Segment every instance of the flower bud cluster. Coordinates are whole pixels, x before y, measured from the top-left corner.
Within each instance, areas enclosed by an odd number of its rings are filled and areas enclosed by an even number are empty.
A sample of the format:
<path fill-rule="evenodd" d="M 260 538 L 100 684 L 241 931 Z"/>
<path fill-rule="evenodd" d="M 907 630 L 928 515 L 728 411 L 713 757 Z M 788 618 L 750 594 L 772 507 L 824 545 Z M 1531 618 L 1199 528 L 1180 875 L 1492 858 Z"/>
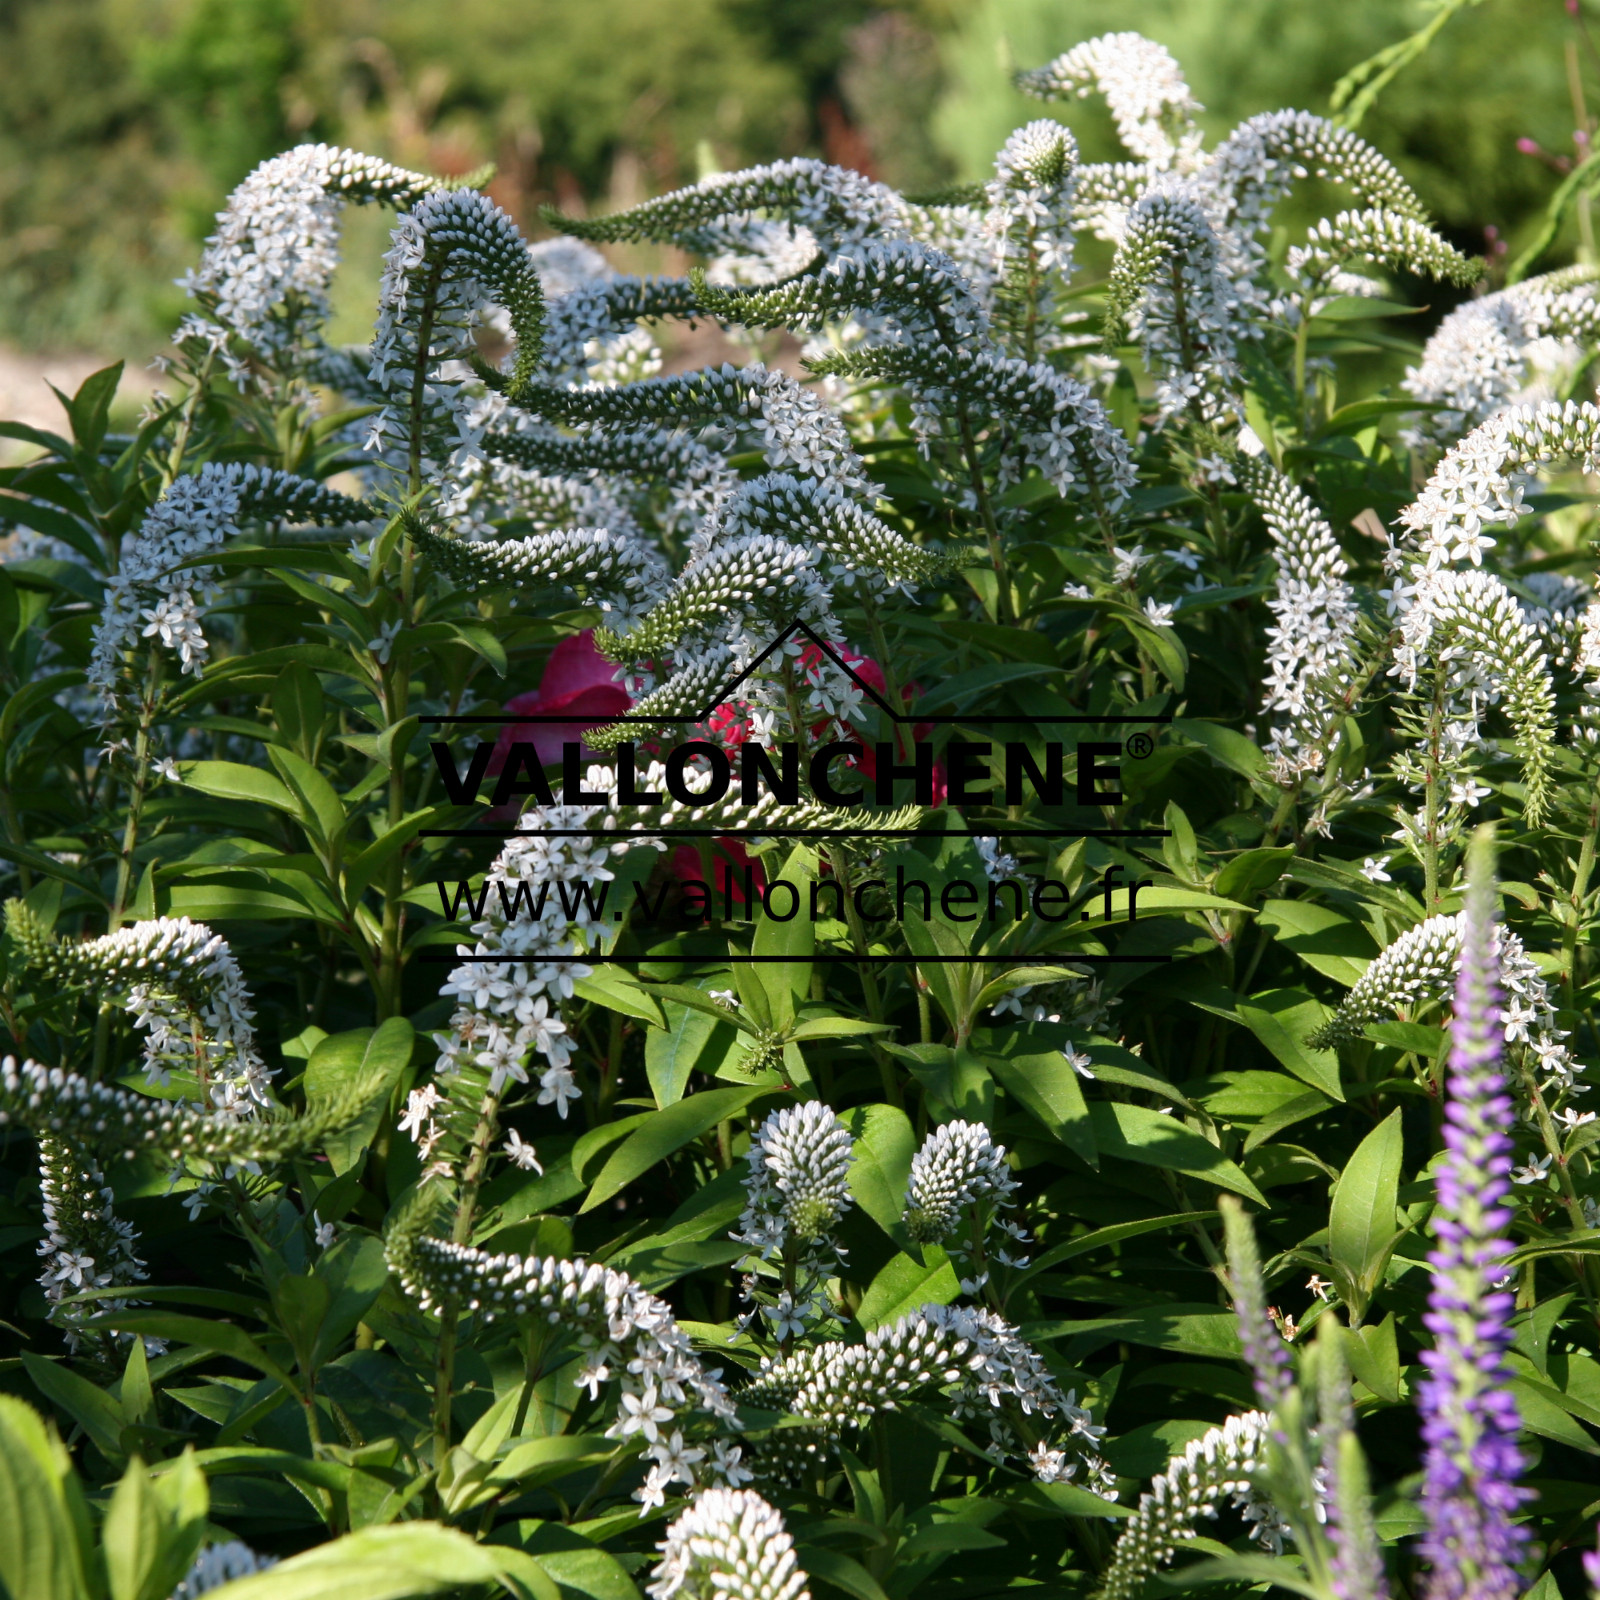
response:
<path fill-rule="evenodd" d="M 1033 266 L 1066 281 L 1073 269 L 1078 146 L 1070 131 L 1054 120 L 1040 118 L 1013 131 L 995 158 L 994 175 L 985 185 L 983 231 L 993 242 L 996 272 L 1003 280 L 1010 268 Z M 1049 305 L 1040 309 L 1048 316 Z"/>
<path fill-rule="evenodd" d="M 371 507 L 292 474 L 253 465 L 207 463 L 198 472 L 177 478 L 150 510 L 121 552 L 119 567 L 107 582 L 102 615 L 96 624 L 87 681 L 100 692 L 108 720 L 117 707 L 123 653 L 143 636 L 179 653 L 184 673 L 201 674 L 210 649 L 199 621 L 200 606 L 217 570 L 205 565 L 179 566 L 216 550 L 240 532 L 239 523 L 251 520 L 347 525 L 368 520 Z"/>
<path fill-rule="evenodd" d="M 819 270 L 769 287 L 724 289 L 705 282 L 698 291 L 699 306 L 722 321 L 755 327 L 819 327 L 843 313 L 866 312 L 905 340 L 933 338 L 953 348 L 981 342 L 989 335 L 987 312 L 949 256 L 932 246 L 908 239 L 859 244 L 829 259 Z"/>
<path fill-rule="evenodd" d="M 272 1075 L 256 1047 L 252 1000 L 227 940 L 185 916 L 132 923 L 102 938 L 82 943 L 59 942 L 41 926 L 21 901 L 7 904 L 7 927 L 21 944 L 31 966 L 67 985 L 120 994 L 146 1038 L 144 1052 L 146 1082 L 164 1088 L 174 1067 L 194 1074 L 215 1108 L 241 1114 L 267 1105 L 266 1087 Z"/>
<path fill-rule="evenodd" d="M 1346 580 L 1348 569 L 1330 525 L 1305 493 L 1262 458 L 1246 459 L 1242 482 L 1260 508 L 1272 539 L 1277 578 L 1276 593 L 1269 603 L 1275 623 L 1267 632 L 1270 648 L 1262 711 L 1279 718 L 1267 745 L 1275 778 L 1286 786 L 1320 767 L 1324 758 L 1322 743 L 1330 718 L 1340 706 L 1354 668 L 1356 626 L 1359 618 L 1354 589 Z"/>
<path fill-rule="evenodd" d="M 870 493 L 872 484 L 841 420 L 787 374 L 758 368 L 738 368 L 728 363 L 719 367 L 613 387 L 592 384 L 569 388 L 540 384 L 523 390 L 524 402 L 543 415 L 574 423 L 679 426 L 722 419 L 759 430 L 770 466 L 824 477 L 850 493 Z"/>
<path fill-rule="evenodd" d="M 747 1199 L 735 1239 L 751 1250 L 750 1271 L 744 1279 L 744 1299 L 760 1305 L 776 1339 L 785 1346 L 831 1312 L 826 1293 L 827 1278 L 839 1268 L 843 1253 L 831 1232 L 852 1201 L 848 1173 L 854 1157 L 852 1138 L 829 1107 L 815 1100 L 773 1111 L 752 1136 L 745 1184 Z M 762 1275 L 765 1265 L 774 1261 L 780 1282 L 775 1292 L 768 1292 Z M 748 1327 L 755 1315 L 754 1310 L 740 1319 L 741 1327 Z"/>
<path fill-rule="evenodd" d="M 1371 962 L 1328 1022 L 1307 1041 L 1313 1048 L 1326 1049 L 1359 1038 L 1364 1029 L 1399 1010 L 1414 1015 L 1424 1006 L 1442 1001 L 1449 994 L 1460 964 L 1463 935 L 1462 914 L 1434 916 L 1404 933 Z M 1554 1097 L 1586 1091 L 1588 1086 L 1577 1081 L 1584 1068 L 1562 1041 L 1569 1036 L 1557 1027 L 1557 1013 L 1546 981 L 1517 934 L 1498 924 L 1493 933 L 1498 985 L 1506 997 L 1499 1014 L 1505 1042 L 1529 1050 L 1542 1076 L 1541 1091 Z"/>
<path fill-rule="evenodd" d="M 1557 375 L 1573 367 L 1600 333 L 1600 294 L 1596 293 L 1594 268 L 1583 267 L 1542 275 L 1470 301 L 1450 312 L 1426 342 L 1419 365 L 1409 368 L 1402 387 L 1416 399 L 1445 409 L 1420 415 L 1406 439 L 1415 449 L 1446 444 L 1508 406 L 1551 400 Z"/>
<path fill-rule="evenodd" d="M 654 1600 L 670 1600 L 681 1592 L 687 1600 L 809 1600 L 806 1575 L 795 1557 L 793 1542 L 780 1514 L 753 1490 L 710 1488 L 697 1495 L 691 1505 L 668 1527 L 666 1538 L 656 1547 L 662 1552 L 645 1592 Z"/>
<path fill-rule="evenodd" d="M 1522 608 L 1500 580 L 1481 571 L 1425 569 L 1405 596 L 1391 671 L 1414 692 L 1422 658 L 1431 652 L 1450 680 L 1450 689 L 1471 699 L 1470 717 L 1475 726 L 1479 701 L 1501 700 L 1515 734 L 1527 788 L 1524 811 L 1531 825 L 1541 821 L 1550 796 L 1552 754 L 1555 737 L 1555 694 L 1548 662 L 1537 633 L 1524 618 Z"/>
<path fill-rule="evenodd" d="M 926 451 L 933 438 L 956 432 L 943 423 L 947 415 L 965 414 L 970 427 L 974 421 L 1013 441 L 1017 460 L 1001 459 L 998 481 L 1003 485 L 1020 478 L 1023 465 L 1034 467 L 1062 497 L 1083 496 L 1113 512 L 1123 506 L 1137 481 L 1125 436 L 1111 424 L 1102 404 L 1080 380 L 1058 373 L 1047 364 L 982 352 L 958 355 L 934 346 L 870 346 L 859 351 L 813 360 L 811 368 L 816 374 L 859 379 L 886 379 L 905 384 L 910 392 L 914 430 Z"/>
<path fill-rule="evenodd" d="M 543 474 L 629 480 L 653 489 L 663 484 L 670 485 L 667 522 L 674 529 L 715 513 L 738 480 L 722 456 L 688 433 L 645 428 L 597 429 L 581 436 L 564 435 L 544 426 L 534 425 L 515 430 L 503 429 L 486 433 L 482 442 L 485 456 Z"/>
<path fill-rule="evenodd" d="M 609 1381 L 618 1385 L 619 1406 L 606 1437 L 627 1441 L 637 1435 L 652 1466 L 638 1497 L 644 1501 L 641 1514 L 662 1503 L 666 1486 L 677 1480 L 691 1487 L 711 1475 L 749 1476 L 738 1464 L 738 1449 L 720 1450 L 706 1467 L 706 1451 L 685 1444 L 682 1429 L 687 1412 L 702 1410 L 724 1429 L 736 1423 L 736 1412 L 716 1372 L 707 1372 L 666 1304 L 624 1274 L 596 1264 L 544 1257 L 489 1253 L 428 1236 L 417 1229 L 415 1215 L 390 1233 L 389 1263 L 405 1290 L 428 1312 L 451 1306 L 491 1319 L 499 1317 L 537 1319 L 575 1342 L 584 1354 L 577 1381 L 594 1400 Z"/>
<path fill-rule="evenodd" d="M 1193 408 L 1210 421 L 1232 409 L 1238 385 L 1237 348 L 1242 331 L 1242 303 L 1217 233 L 1198 192 L 1179 191 L 1146 193 L 1129 211 L 1107 289 L 1106 343 L 1119 343 L 1125 322 L 1142 344 L 1146 363 L 1157 377 L 1157 395 L 1163 419 Z"/>
<path fill-rule="evenodd" d="M 583 221 L 551 213 L 555 225 L 582 238 L 608 242 L 643 241 L 671 243 L 703 255 L 738 247 L 745 241 L 739 222 L 745 213 L 758 211 L 785 219 L 792 228 L 803 228 L 829 252 L 877 237 L 903 235 L 907 223 L 904 203 L 895 192 L 851 170 L 801 157 L 705 178 L 695 185 L 673 191 L 610 218 Z"/>
<path fill-rule="evenodd" d="M 1135 32 L 1110 33 L 1081 43 L 1043 67 L 1019 74 L 1017 84 L 1024 92 L 1041 99 L 1082 98 L 1097 90 L 1105 99 L 1122 142 L 1129 152 L 1158 171 L 1193 169 L 1201 159 L 1201 134 L 1193 119 L 1202 108 L 1191 93 L 1176 59 L 1162 46 Z"/>
<path fill-rule="evenodd" d="M 660 370 L 661 352 L 640 320 L 669 317 L 694 318 L 699 312 L 694 286 L 688 278 L 639 277 L 615 274 L 608 269 L 562 294 L 547 307 L 544 346 L 540 364 L 541 381 L 567 386 L 587 384 L 615 385 L 653 376 Z"/>
<path fill-rule="evenodd" d="M 1209 156 L 1201 180 L 1218 197 L 1229 226 L 1251 233 L 1261 230 L 1295 181 L 1308 177 L 1335 182 L 1351 191 L 1362 206 L 1426 222 L 1426 212 L 1418 198 L 1393 164 L 1357 135 L 1318 115 L 1306 111 L 1284 110 L 1260 113 L 1240 124 Z"/>
<path fill-rule="evenodd" d="M 1225 1496 L 1250 1522 L 1258 1542 L 1277 1553 L 1287 1530 L 1275 1510 L 1253 1485 L 1269 1434 L 1270 1419 L 1265 1412 L 1253 1411 L 1230 1417 L 1225 1424 L 1190 1442 L 1144 1492 L 1133 1518 L 1124 1525 L 1096 1595 L 1096 1600 L 1133 1600 L 1146 1577 L 1168 1563 L 1181 1542 L 1195 1538 L 1200 1517 L 1214 1517 Z"/>
<path fill-rule="evenodd" d="M 299 1118 L 264 1116 L 249 1118 L 202 1110 L 171 1100 L 160 1100 L 88 1080 L 76 1074 L 8 1056 L 0 1063 L 0 1127 L 15 1124 L 86 1148 L 131 1158 L 146 1149 L 191 1166 L 221 1167 L 276 1161 L 311 1147 L 363 1110 L 360 1093 L 318 1106 Z"/>
<path fill-rule="evenodd" d="M 387 403 L 371 424 L 366 448 L 386 461 L 414 448 L 421 452 L 425 472 L 432 477 L 477 451 L 482 424 L 464 385 L 471 372 L 464 364 L 477 354 L 471 334 L 492 302 L 507 312 L 516 340 L 509 377 L 493 383 L 517 395 L 537 369 L 543 340 L 543 293 L 527 246 L 509 216 L 476 190 L 454 190 L 429 195 L 401 217 L 385 260 L 368 377 Z M 479 377 L 495 376 L 479 366 Z"/>
<path fill-rule="evenodd" d="M 870 1421 L 874 1415 L 931 1392 L 946 1391 L 958 1415 L 989 1419 L 994 1450 L 1001 1455 L 1017 1451 L 1016 1426 L 1002 1408 L 1010 1408 L 1060 1437 L 1083 1461 L 1090 1484 L 1103 1493 L 1110 1487 L 1110 1477 L 1097 1451 L 1103 1431 L 1071 1393 L 1063 1395 L 1040 1357 L 1003 1319 L 988 1311 L 930 1304 L 893 1324 L 870 1331 L 862 1344 L 827 1342 L 763 1364 L 755 1380 L 738 1393 L 741 1402 L 813 1420 L 829 1438 Z M 1075 1475 L 1062 1450 L 1046 1448 L 1031 1455 L 1036 1474 L 1046 1481 L 1062 1481 Z"/>
<path fill-rule="evenodd" d="M 1464 287 L 1471 285 L 1481 274 L 1483 262 L 1463 256 L 1415 215 L 1374 207 L 1339 213 L 1333 219 L 1322 218 L 1309 229 L 1306 244 L 1290 249 L 1285 264 L 1287 272 L 1307 296 L 1322 286 L 1351 261 L 1361 260 Z"/>
<path fill-rule="evenodd" d="M 938 576 L 948 563 L 941 552 L 912 543 L 840 490 L 821 479 L 774 473 L 740 485 L 703 527 L 689 548 L 692 559 L 721 541 L 772 533 L 811 551 L 815 561 L 826 561 L 829 585 L 863 585 L 877 595 L 912 594 L 917 584 Z"/>
<path fill-rule="evenodd" d="M 45 1234 L 37 1252 L 46 1259 L 38 1280 L 51 1307 L 50 1320 L 63 1329 L 69 1349 L 100 1339 L 99 1330 L 87 1331 L 81 1326 L 89 1316 L 124 1309 L 133 1302 L 123 1298 L 110 1298 L 68 1307 L 61 1302 L 82 1289 L 120 1287 L 146 1280 L 149 1275 L 135 1248 L 136 1234 L 131 1224 L 115 1215 L 113 1191 L 92 1154 L 61 1138 L 46 1135 L 39 1138 L 40 1185 Z"/>
<path fill-rule="evenodd" d="M 748 1156 L 747 1207 L 741 1222 L 743 1240 L 766 1257 L 782 1250 L 790 1234 L 805 1243 L 824 1238 L 851 1203 L 848 1172 L 854 1158 L 852 1139 L 831 1108 L 819 1102 L 808 1102 L 772 1112 L 753 1136 Z"/>
<path fill-rule="evenodd" d="M 186 317 L 177 335 L 179 342 L 198 336 L 217 349 L 230 334 L 240 337 L 255 351 L 277 361 L 313 340 L 330 312 L 328 294 L 339 259 L 339 222 L 345 203 L 378 203 L 405 207 L 440 186 L 437 180 L 350 150 L 317 144 L 300 146 L 260 164 L 230 196 L 197 266 L 180 283 L 206 308 L 206 315 Z"/>
<path fill-rule="evenodd" d="M 606 527 L 567 527 L 518 539 L 476 541 L 443 537 L 416 520 L 410 529 L 413 540 L 450 578 L 478 588 L 509 588 L 586 600 L 618 626 L 641 617 L 665 590 L 668 570 L 660 553 L 631 531 L 615 531 Z"/>
<path fill-rule="evenodd" d="M 1495 542 L 1482 534 L 1485 525 L 1501 522 L 1513 524 L 1524 514 L 1525 473 L 1533 467 L 1566 458 L 1577 458 L 1587 473 L 1600 469 L 1600 408 L 1590 401 L 1549 402 L 1503 409 L 1475 428 L 1446 453 L 1414 502 L 1400 513 L 1400 520 L 1416 543 L 1415 553 L 1429 569 L 1465 558 L 1477 567 Z"/>
<path fill-rule="evenodd" d="M 1007 1166 L 1005 1147 L 995 1145 L 986 1126 L 957 1119 L 936 1127 L 913 1157 L 903 1219 L 912 1237 L 923 1242 L 943 1243 L 959 1227 L 967 1208 L 985 1202 L 999 1209 L 1008 1208 L 1017 1185 Z"/>

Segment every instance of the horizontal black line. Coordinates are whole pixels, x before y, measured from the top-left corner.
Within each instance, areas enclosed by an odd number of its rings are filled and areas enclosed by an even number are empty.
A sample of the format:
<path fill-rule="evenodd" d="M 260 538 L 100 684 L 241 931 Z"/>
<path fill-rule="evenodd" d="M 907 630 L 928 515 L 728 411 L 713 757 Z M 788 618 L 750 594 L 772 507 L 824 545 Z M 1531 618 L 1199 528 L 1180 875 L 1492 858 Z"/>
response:
<path fill-rule="evenodd" d="M 800 962 L 861 965 L 890 963 L 902 965 L 953 964 L 1025 964 L 1046 959 L 1067 963 L 1092 964 L 1167 964 L 1174 958 L 1162 955 L 1076 954 L 1058 952 L 1032 955 L 982 956 L 947 956 L 816 954 L 808 956 L 762 955 L 729 955 L 729 964 L 793 964 Z M 416 959 L 422 964 L 493 963 L 511 965 L 521 961 L 529 964 L 557 960 L 589 965 L 671 961 L 681 965 L 686 958 L 643 954 L 624 956 L 590 954 L 566 957 L 490 955 L 447 956 L 424 953 Z"/>
<path fill-rule="evenodd" d="M 724 828 L 698 829 L 552 829 L 526 830 L 482 828 L 420 830 L 418 838 L 513 838 L 584 837 L 589 838 L 782 839 L 805 838 L 832 839 L 848 842 L 870 838 L 936 838 L 987 837 L 1060 839 L 1075 838 L 1170 838 L 1170 830 L 1154 828 L 1021 830 L 1007 827 L 978 826 L 965 830 L 942 830 L 864 829 L 850 830 L 795 829 L 743 830 Z"/>
<path fill-rule="evenodd" d="M 1174 719 L 1172 715 L 1079 714 L 1044 716 L 994 714 L 983 710 L 962 715 L 887 714 L 898 724 L 964 725 L 976 720 L 992 723 L 1033 725 L 1085 724 L 1093 725 L 1126 724 L 1169 725 Z M 577 719 L 567 714 L 501 714 L 423 715 L 419 720 L 430 723 L 503 725 L 508 723 L 570 725 Z M 694 717 L 637 717 L 622 715 L 590 726 L 638 725 L 652 728 L 699 725 L 707 719 L 705 714 Z"/>

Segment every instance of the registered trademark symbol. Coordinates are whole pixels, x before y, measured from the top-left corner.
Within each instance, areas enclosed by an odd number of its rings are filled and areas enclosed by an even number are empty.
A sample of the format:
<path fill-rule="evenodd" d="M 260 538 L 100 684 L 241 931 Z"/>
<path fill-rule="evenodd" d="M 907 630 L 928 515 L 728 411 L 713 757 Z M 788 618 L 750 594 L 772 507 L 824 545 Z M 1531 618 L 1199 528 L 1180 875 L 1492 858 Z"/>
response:
<path fill-rule="evenodd" d="M 1124 746 L 1128 754 L 1132 759 L 1141 760 L 1150 756 L 1154 749 L 1154 740 L 1148 733 L 1136 732 L 1128 737 Z"/>

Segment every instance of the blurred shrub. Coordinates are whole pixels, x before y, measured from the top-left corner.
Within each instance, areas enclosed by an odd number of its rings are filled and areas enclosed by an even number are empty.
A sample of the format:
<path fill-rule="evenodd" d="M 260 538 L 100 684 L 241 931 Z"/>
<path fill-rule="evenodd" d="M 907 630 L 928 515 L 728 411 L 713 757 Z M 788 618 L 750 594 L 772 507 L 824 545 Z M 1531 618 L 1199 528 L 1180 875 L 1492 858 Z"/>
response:
<path fill-rule="evenodd" d="M 914 191 L 982 173 L 1011 127 L 1042 109 L 1009 91 L 997 64 L 1036 64 L 1100 30 L 1138 27 L 1180 54 L 1218 132 L 1250 112 L 1294 103 L 1321 108 L 1339 75 L 1427 15 L 1419 0 L 1349 0 L 1339 8 L 1263 0 L 727 0 L 451 0 L 18 0 L 0 12 L 0 339 L 125 350 L 156 342 L 181 303 L 171 284 L 229 188 L 263 157 L 307 137 L 352 143 L 416 167 L 457 174 L 489 159 L 500 167 L 493 196 L 526 226 L 539 200 L 611 209 L 693 177 L 701 149 L 725 167 L 801 153 L 817 153 Z M 1574 35 L 1561 0 L 1489 0 L 1453 23 L 1379 102 L 1363 130 L 1400 162 L 1439 217 L 1476 248 L 1486 222 L 1514 234 L 1541 208 L 1555 181 L 1546 166 L 1515 151 L 1519 136 L 1569 150 L 1572 119 L 1563 50 Z M 1087 141 L 1090 159 L 1113 154 L 1107 126 L 1103 142 Z"/>
<path fill-rule="evenodd" d="M 976 0 L 942 42 L 948 88 L 933 120 L 935 136 L 967 179 L 980 177 L 1010 129 L 1042 108 L 1007 87 L 999 65 L 1034 66 L 1101 32 L 1133 28 L 1163 43 L 1177 56 L 1206 111 L 1203 121 L 1214 138 L 1257 111 L 1303 106 L 1325 112 L 1333 85 L 1351 67 L 1426 21 L 1430 9 L 1418 0 L 1346 0 L 1340 5 L 1284 4 L 1276 0 Z M 1549 149 L 1570 151 L 1574 123 L 1564 52 L 1578 37 L 1562 0 L 1490 0 L 1450 22 L 1426 53 L 1391 85 L 1362 124 L 1362 133 L 1397 162 L 1445 228 L 1470 233 L 1476 249 L 1487 223 L 1506 233 L 1529 228 L 1555 186 L 1548 168 L 1516 151 L 1518 137 L 1530 136 Z M 1084 140 L 1088 160 L 1121 157 L 1104 113 L 1101 138 Z M 1080 132 L 1094 120 L 1087 108 L 1073 108 L 1071 121 Z M 1586 56 L 1582 63 L 1592 85 L 1600 64 Z"/>

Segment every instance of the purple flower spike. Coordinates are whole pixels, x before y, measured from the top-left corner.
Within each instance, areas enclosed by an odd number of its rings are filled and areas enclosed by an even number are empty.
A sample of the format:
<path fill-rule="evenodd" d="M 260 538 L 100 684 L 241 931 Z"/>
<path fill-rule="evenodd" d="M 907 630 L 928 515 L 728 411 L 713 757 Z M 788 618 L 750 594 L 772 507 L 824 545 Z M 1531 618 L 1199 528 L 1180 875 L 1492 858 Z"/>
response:
<path fill-rule="evenodd" d="M 1515 1571 L 1528 1535 L 1511 1520 L 1529 1494 L 1516 1483 L 1525 1463 L 1516 1442 L 1519 1421 L 1505 1360 L 1514 1295 L 1503 1285 L 1507 1275 L 1511 1142 L 1514 1110 L 1500 1065 L 1502 1030 L 1497 983 L 1491 843 L 1482 833 L 1472 847 L 1452 1037 L 1444 1137 L 1447 1151 L 1438 1168 L 1429 1311 L 1424 1320 L 1436 1343 L 1420 1357 L 1428 1370 L 1418 1394 L 1426 1452 L 1423 1504 L 1428 1526 L 1421 1548 L 1431 1567 L 1424 1590 L 1428 1600 L 1515 1600 L 1524 1588 Z"/>

